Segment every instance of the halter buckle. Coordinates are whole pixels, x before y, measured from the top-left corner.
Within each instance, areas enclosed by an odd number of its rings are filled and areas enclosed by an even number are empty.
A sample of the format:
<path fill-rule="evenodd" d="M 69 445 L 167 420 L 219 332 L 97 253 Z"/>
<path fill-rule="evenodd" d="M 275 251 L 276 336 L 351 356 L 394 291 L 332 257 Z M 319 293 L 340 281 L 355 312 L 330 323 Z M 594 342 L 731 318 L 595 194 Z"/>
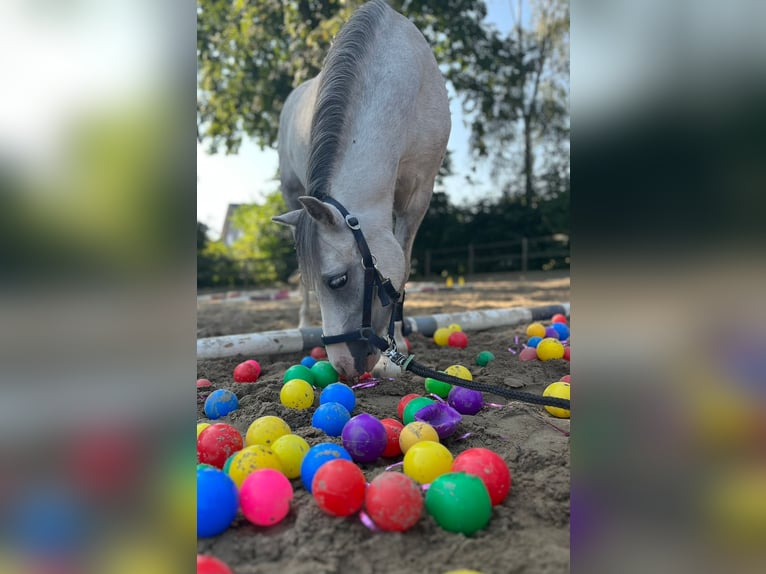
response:
<path fill-rule="evenodd" d="M 348 227 L 352 230 L 360 230 L 360 223 L 357 217 L 352 215 L 353 214 L 349 214 L 345 216 L 345 221 Z"/>

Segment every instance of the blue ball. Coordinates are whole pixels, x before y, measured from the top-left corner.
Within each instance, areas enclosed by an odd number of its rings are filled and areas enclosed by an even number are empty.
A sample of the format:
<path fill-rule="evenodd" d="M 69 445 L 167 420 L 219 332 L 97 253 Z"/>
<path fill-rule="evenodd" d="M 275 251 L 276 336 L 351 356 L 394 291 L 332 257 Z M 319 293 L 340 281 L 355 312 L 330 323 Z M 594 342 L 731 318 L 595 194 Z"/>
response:
<path fill-rule="evenodd" d="M 231 478 L 218 469 L 201 468 L 197 470 L 197 537 L 208 537 L 215 536 L 225 531 L 231 524 L 237 515 L 239 500 L 237 486 Z"/>
<path fill-rule="evenodd" d="M 320 405 L 332 402 L 337 402 L 344 406 L 349 413 L 353 412 L 356 401 L 354 391 L 348 386 L 342 383 L 338 382 L 330 384 L 324 389 L 320 395 Z"/>
<path fill-rule="evenodd" d="M 349 411 L 341 404 L 337 402 L 326 402 L 318 407 L 314 413 L 312 419 L 312 426 L 321 429 L 330 436 L 336 437 L 341 435 L 342 430 L 345 425 L 351 418 Z"/>
<path fill-rule="evenodd" d="M 217 389 L 210 394 L 207 398 L 204 405 L 204 412 L 209 419 L 217 419 L 226 415 L 238 408 L 238 401 L 236 395 L 230 391 L 223 389 Z"/>
<path fill-rule="evenodd" d="M 538 336 L 533 336 L 532 338 L 531 336 L 527 342 L 527 346 L 536 348 L 540 342 L 541 342 L 542 338 Z"/>
<path fill-rule="evenodd" d="M 300 364 L 310 369 L 316 362 L 316 361 L 317 360 L 310 356 L 305 356 L 300 362 Z"/>
<path fill-rule="evenodd" d="M 551 326 L 558 332 L 560 341 L 563 341 L 569 338 L 570 334 L 570 331 L 567 325 L 562 323 L 555 323 Z"/>
<path fill-rule="evenodd" d="M 318 470 L 323 464 L 332 460 L 342 459 L 352 461 L 352 458 L 346 449 L 336 444 L 327 442 L 328 443 L 321 443 L 310 448 L 303 460 L 301 466 L 301 480 L 308 491 L 312 493 L 312 483 L 314 476 Z"/>

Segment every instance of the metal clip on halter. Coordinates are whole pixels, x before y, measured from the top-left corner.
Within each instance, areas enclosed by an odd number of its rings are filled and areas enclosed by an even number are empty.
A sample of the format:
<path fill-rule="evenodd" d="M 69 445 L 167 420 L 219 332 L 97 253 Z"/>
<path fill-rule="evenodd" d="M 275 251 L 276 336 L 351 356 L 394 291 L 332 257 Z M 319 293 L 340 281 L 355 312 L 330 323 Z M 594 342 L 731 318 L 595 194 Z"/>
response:
<path fill-rule="evenodd" d="M 414 355 L 407 356 L 397 351 L 394 346 L 383 353 L 391 362 L 400 367 L 403 371 L 406 370 L 410 362 L 414 359 Z"/>

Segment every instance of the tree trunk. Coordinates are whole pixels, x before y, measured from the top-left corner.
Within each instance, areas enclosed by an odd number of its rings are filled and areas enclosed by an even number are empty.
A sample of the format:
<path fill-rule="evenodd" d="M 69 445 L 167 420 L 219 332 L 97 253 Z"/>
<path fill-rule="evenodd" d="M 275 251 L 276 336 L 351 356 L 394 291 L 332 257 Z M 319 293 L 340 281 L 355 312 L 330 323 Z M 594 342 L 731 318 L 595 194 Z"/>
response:
<path fill-rule="evenodd" d="M 531 120 L 526 114 L 523 119 L 524 127 L 524 169 L 523 169 L 525 184 L 525 202 L 528 209 L 532 206 L 534 196 L 533 177 L 533 155 L 531 130 L 532 132 Z"/>

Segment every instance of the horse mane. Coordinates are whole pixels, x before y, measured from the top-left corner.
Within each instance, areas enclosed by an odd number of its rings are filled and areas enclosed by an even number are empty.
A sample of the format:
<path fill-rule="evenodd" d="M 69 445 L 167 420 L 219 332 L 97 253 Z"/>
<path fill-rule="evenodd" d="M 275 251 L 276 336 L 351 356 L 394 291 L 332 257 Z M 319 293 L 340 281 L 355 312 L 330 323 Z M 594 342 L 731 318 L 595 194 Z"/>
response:
<path fill-rule="evenodd" d="M 311 125 L 309 153 L 306 182 L 306 193 L 321 199 L 329 195 L 330 182 L 340 156 L 355 85 L 361 71 L 378 24 L 390 8 L 384 0 L 373 0 L 360 7 L 342 27 L 329 51 L 324 63 Z M 317 274 L 318 250 L 316 223 L 303 209 L 295 227 L 295 239 L 298 258 L 301 263 L 303 280 L 311 282 Z"/>

